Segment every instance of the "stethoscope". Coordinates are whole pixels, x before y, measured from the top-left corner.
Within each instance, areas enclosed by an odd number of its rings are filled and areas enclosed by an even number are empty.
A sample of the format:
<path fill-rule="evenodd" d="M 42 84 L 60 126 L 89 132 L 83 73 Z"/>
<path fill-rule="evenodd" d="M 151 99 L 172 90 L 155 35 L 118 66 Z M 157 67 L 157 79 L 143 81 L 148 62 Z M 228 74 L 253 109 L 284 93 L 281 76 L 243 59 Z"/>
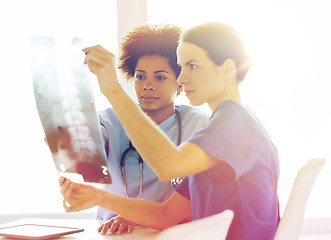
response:
<path fill-rule="evenodd" d="M 132 144 L 130 140 L 129 142 L 129 146 L 123 153 L 121 157 L 120 165 L 122 173 L 123 181 L 125 189 L 126 195 L 128 198 L 129 196 L 126 179 L 125 174 L 125 168 L 126 160 L 131 156 L 134 154 L 138 155 L 139 171 L 139 175 L 140 183 L 138 199 L 141 199 L 143 180 L 143 161 L 141 157 L 136 150 Z M 175 113 L 177 120 L 178 128 L 177 145 L 180 145 L 182 136 L 182 130 L 181 119 L 179 111 L 177 105 L 175 108 Z M 170 183 L 173 187 L 177 187 L 181 182 L 183 178 L 174 178 L 176 179 L 172 179 Z"/>

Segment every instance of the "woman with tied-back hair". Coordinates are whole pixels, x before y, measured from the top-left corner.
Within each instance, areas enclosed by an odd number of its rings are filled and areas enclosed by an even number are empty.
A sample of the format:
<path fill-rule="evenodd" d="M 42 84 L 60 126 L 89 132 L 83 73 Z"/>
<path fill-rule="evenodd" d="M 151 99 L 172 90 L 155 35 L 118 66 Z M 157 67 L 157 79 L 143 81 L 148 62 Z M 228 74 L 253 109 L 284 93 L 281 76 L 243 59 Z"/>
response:
<path fill-rule="evenodd" d="M 117 79 L 114 62 L 114 55 L 99 46 L 85 48 L 86 57 L 85 62 L 98 78 L 100 89 L 110 102 L 128 135 L 143 158 L 163 182 L 178 176 L 187 176 L 168 200 L 162 203 L 125 198 L 82 184 L 74 183 L 62 177 L 58 179 L 64 199 L 63 205 L 67 212 L 78 211 L 98 205 L 111 210 L 129 220 L 151 228 L 162 229 L 175 225 L 183 219 L 191 212 L 192 220 L 204 218 L 231 208 L 235 214 L 227 236 L 228 240 L 254 240 L 258 239 L 273 240 L 279 221 L 279 209 L 277 191 L 277 185 L 279 174 L 279 164 L 277 150 L 260 121 L 253 111 L 241 103 L 239 84 L 243 81 L 251 65 L 240 35 L 231 27 L 221 23 L 206 23 L 187 30 L 181 35 L 177 49 L 178 62 L 181 67 L 178 83 L 182 85 L 191 104 L 198 105 L 207 102 L 213 113 L 205 126 L 191 137 L 177 146 L 166 137 L 151 120 L 147 118 L 122 89 Z"/>

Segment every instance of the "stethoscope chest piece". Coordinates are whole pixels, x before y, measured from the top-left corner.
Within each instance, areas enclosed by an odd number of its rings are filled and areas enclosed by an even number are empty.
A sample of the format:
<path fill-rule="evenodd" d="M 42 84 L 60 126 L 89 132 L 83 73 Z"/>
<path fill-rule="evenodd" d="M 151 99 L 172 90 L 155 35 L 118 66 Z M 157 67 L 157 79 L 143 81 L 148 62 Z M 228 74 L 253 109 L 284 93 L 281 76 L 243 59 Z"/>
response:
<path fill-rule="evenodd" d="M 126 162 L 129 158 L 135 154 L 136 154 L 138 158 L 139 168 L 139 173 L 140 171 L 139 178 L 140 183 L 138 199 L 141 199 L 142 188 L 143 178 L 143 163 L 142 159 L 136 150 L 133 146 L 130 140 L 129 142 L 129 146 L 123 153 L 121 158 L 120 165 L 122 173 L 124 186 L 125 188 L 126 196 L 129 197 L 128 189 L 127 184 L 125 170 Z"/>

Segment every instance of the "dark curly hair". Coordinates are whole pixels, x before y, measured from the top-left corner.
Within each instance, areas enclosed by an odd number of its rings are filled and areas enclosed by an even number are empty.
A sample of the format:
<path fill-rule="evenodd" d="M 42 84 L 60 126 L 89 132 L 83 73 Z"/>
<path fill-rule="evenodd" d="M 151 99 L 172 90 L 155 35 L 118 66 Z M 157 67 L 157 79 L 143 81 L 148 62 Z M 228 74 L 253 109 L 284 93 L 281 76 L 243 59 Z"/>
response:
<path fill-rule="evenodd" d="M 145 24 L 147 25 L 142 25 L 135 28 L 125 36 L 121 39 L 120 48 L 119 69 L 125 73 L 129 81 L 134 76 L 137 63 L 140 57 L 147 55 L 152 55 L 156 54 L 165 57 L 169 59 L 169 63 L 171 67 L 174 71 L 177 78 L 180 73 L 180 69 L 177 63 L 176 50 L 181 32 L 181 30 L 178 26 L 166 24 Z"/>

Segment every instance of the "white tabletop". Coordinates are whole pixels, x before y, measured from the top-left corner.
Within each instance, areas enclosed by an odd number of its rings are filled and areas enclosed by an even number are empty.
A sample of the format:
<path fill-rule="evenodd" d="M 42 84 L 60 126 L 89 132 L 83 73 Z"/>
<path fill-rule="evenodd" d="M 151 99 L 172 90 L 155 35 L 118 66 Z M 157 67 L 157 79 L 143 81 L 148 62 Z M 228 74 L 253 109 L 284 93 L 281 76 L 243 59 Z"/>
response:
<path fill-rule="evenodd" d="M 131 234 L 115 235 L 111 236 L 107 235 L 101 235 L 97 230 L 100 224 L 97 220 L 90 219 L 86 220 L 86 219 L 82 220 L 78 219 L 53 219 L 31 218 L 25 218 L 18 220 L 14 221 L 3 224 L 0 225 L 0 228 L 3 227 L 22 224 L 36 224 L 47 225 L 68 227 L 79 228 L 83 228 L 85 232 L 76 233 L 64 236 L 58 239 L 84 240 L 98 240 L 102 239 L 123 240 L 135 239 L 140 240 L 140 239 L 149 240 L 154 239 L 157 235 L 159 231 L 153 229 L 138 227 Z M 0 238 L 0 240 L 9 238 Z"/>
<path fill-rule="evenodd" d="M 56 226 L 60 226 L 78 228 L 83 228 L 84 232 L 72 234 L 58 238 L 59 239 L 84 240 L 104 240 L 108 239 L 113 240 L 130 240 L 134 239 L 141 240 L 156 240 L 156 238 L 160 237 L 159 231 L 153 229 L 138 227 L 131 234 L 127 234 L 112 236 L 104 236 L 97 232 L 98 227 L 102 224 L 97 220 L 91 219 L 62 219 L 34 218 L 23 218 L 21 219 L 2 224 L 0 224 L 0 228 L 3 227 L 22 224 L 40 224 Z M 328 221 L 325 220 L 320 222 L 318 221 L 306 222 L 299 240 L 322 240 L 331 239 L 331 231 L 330 229 L 331 219 Z M 8 238 L 1 238 L 0 236 L 0 240 L 4 240 Z M 320 225 L 316 226 L 315 222 Z"/>

